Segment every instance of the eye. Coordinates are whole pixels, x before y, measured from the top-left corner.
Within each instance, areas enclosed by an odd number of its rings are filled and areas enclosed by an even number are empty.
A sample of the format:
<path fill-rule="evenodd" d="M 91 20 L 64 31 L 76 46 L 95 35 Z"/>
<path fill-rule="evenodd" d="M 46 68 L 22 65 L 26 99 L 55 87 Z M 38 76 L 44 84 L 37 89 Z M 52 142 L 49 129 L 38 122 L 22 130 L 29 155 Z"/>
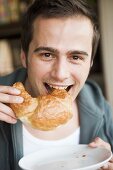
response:
<path fill-rule="evenodd" d="M 51 57 L 51 54 L 49 53 L 44 53 L 44 56 L 47 58 Z"/>
<path fill-rule="evenodd" d="M 74 60 L 78 60 L 79 58 L 79 56 L 75 55 L 73 55 L 72 58 Z"/>
<path fill-rule="evenodd" d="M 78 64 L 82 63 L 83 59 L 83 57 L 79 55 L 75 54 L 71 55 L 69 58 L 70 62 L 74 64 Z"/>
<path fill-rule="evenodd" d="M 54 59 L 56 57 L 51 53 L 47 52 L 43 52 L 39 54 L 39 58 L 44 61 L 50 61 Z"/>
<path fill-rule="evenodd" d="M 72 55 L 71 58 L 73 61 L 78 61 L 76 62 L 81 61 L 83 60 L 83 57 L 78 55 Z"/>

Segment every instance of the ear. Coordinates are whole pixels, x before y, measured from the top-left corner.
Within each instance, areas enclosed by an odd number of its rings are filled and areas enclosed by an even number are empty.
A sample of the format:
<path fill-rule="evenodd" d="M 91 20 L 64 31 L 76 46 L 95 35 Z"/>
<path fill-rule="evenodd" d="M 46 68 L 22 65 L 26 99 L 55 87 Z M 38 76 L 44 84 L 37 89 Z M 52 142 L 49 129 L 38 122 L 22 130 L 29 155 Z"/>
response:
<path fill-rule="evenodd" d="M 21 60 L 23 67 L 27 68 L 25 67 L 27 67 L 26 63 L 27 63 L 26 59 L 27 61 L 25 53 L 22 49 L 21 51 L 21 57 L 20 55 L 21 59 Z"/>

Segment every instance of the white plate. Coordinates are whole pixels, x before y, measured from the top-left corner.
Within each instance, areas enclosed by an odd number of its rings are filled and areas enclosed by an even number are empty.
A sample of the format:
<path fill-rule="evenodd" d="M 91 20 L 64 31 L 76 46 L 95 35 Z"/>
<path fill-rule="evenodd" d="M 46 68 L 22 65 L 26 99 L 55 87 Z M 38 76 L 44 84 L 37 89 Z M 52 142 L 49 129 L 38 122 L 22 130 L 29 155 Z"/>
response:
<path fill-rule="evenodd" d="M 109 161 L 112 155 L 110 151 L 106 149 L 102 148 L 91 148 L 86 145 L 76 145 L 74 146 L 70 146 L 56 147 L 48 149 L 40 150 L 36 152 L 26 156 L 20 159 L 19 164 L 20 167 L 25 170 L 96 170 L 101 167 L 107 162 Z"/>

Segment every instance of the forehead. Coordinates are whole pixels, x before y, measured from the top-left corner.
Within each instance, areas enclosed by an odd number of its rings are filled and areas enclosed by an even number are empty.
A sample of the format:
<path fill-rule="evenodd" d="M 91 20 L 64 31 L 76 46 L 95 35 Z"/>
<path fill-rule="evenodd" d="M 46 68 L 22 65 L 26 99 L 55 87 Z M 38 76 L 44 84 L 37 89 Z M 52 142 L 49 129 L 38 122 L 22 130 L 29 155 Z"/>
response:
<path fill-rule="evenodd" d="M 40 17 L 36 18 L 33 24 L 33 32 L 36 32 L 40 30 L 45 31 L 49 29 L 49 30 L 53 30 L 50 28 L 56 28 L 54 27 L 58 28 L 56 27 L 62 28 L 67 27 L 67 28 L 71 27 L 71 29 L 76 31 L 77 33 L 77 29 L 75 28 L 79 27 L 81 30 L 81 26 L 83 26 L 82 29 L 83 30 L 90 33 L 90 31 L 93 31 L 93 27 L 91 22 L 89 18 L 86 17 L 81 15 L 82 16 L 77 15 L 79 16 L 75 16 L 64 18 L 66 17 L 58 18 L 44 18 Z"/>
<path fill-rule="evenodd" d="M 86 43 L 92 44 L 93 34 L 93 27 L 89 19 L 83 16 L 75 16 L 77 17 L 61 18 L 51 18 L 47 19 L 43 18 L 37 18 L 34 23 L 33 26 L 33 38 L 34 42 L 38 43 L 41 45 L 45 45 L 54 46 L 54 44 L 60 46 L 58 45 L 64 44 L 67 46 L 71 46 L 71 47 L 79 44 L 83 45 Z M 49 43 L 51 44 L 48 44 Z"/>

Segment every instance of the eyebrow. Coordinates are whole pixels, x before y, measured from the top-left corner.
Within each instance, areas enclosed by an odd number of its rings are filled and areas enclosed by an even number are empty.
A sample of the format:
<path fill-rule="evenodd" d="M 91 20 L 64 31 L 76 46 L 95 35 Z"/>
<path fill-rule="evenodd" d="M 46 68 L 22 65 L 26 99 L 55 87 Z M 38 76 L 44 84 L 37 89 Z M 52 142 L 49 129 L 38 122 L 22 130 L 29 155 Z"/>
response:
<path fill-rule="evenodd" d="M 68 51 L 68 53 L 75 54 L 88 56 L 88 53 L 84 51 L 78 50 L 72 50 Z"/>
<path fill-rule="evenodd" d="M 35 52 L 48 51 L 54 53 L 59 53 L 58 50 L 51 47 L 44 47 L 42 46 L 37 48 L 33 51 Z"/>
<path fill-rule="evenodd" d="M 45 47 L 41 46 L 37 48 L 33 51 L 35 52 L 48 51 L 50 52 L 59 54 L 59 51 L 57 49 L 50 47 Z M 84 51 L 78 50 L 70 50 L 66 53 L 70 54 L 68 53 L 73 54 L 75 54 L 88 56 L 88 53 Z"/>

